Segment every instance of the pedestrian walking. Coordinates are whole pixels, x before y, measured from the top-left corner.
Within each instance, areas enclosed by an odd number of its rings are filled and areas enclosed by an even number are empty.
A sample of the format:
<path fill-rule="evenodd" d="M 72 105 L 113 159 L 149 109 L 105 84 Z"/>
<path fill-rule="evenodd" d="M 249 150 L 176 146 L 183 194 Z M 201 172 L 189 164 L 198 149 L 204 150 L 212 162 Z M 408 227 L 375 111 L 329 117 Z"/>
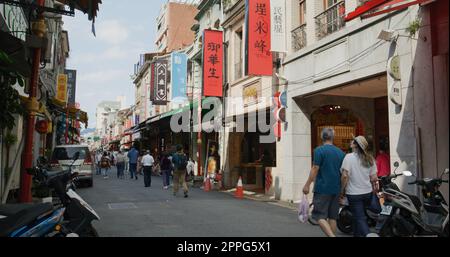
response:
<path fill-rule="evenodd" d="M 333 144 L 335 134 L 333 128 L 324 128 L 321 134 L 323 145 L 314 150 L 313 165 L 308 179 L 303 189 L 303 194 L 308 195 L 310 191 L 311 184 L 315 182 L 313 202 L 314 207 L 312 214 L 312 218 L 318 221 L 319 224 L 324 233 L 329 237 L 336 237 L 337 227 L 336 221 L 338 217 L 339 209 L 339 200 L 341 188 L 341 183 L 340 172 L 343 160 L 345 156 L 344 152 L 335 146 Z"/>
<path fill-rule="evenodd" d="M 143 167 L 144 179 L 144 183 L 145 187 L 151 187 L 152 167 L 153 169 L 154 162 L 154 158 L 151 156 L 150 151 L 151 150 L 147 150 L 145 155 L 142 157 L 142 161 L 141 162 Z"/>
<path fill-rule="evenodd" d="M 124 177 L 125 160 L 125 156 L 122 151 L 119 151 L 116 158 L 117 176 L 118 179 L 123 179 Z"/>
<path fill-rule="evenodd" d="M 181 185 L 183 187 L 184 195 L 185 198 L 189 197 L 188 196 L 188 187 L 185 179 L 186 177 L 186 170 L 188 161 L 187 157 L 183 152 L 183 148 L 180 144 L 178 147 L 177 145 L 177 153 L 174 154 L 172 159 L 175 167 L 173 182 L 173 186 L 174 190 L 173 192 L 174 196 L 176 196 Z"/>
<path fill-rule="evenodd" d="M 130 179 L 136 178 L 135 179 L 137 180 L 138 178 L 136 173 L 137 171 L 137 166 L 139 154 L 139 151 L 133 146 L 128 153 L 127 158 L 128 156 L 129 161 L 129 165 Z"/>
<path fill-rule="evenodd" d="M 341 193 L 341 199 L 346 195 L 352 215 L 354 237 L 366 237 L 370 232 L 365 212 L 365 209 L 370 206 L 374 198 L 379 199 L 374 192 L 376 192 L 378 179 L 377 174 L 377 168 L 373 156 L 369 154 L 367 150 L 369 145 L 364 136 L 358 136 L 352 141 L 351 146 L 353 152 L 347 155 L 344 160 L 341 169 L 342 173 L 341 182 L 342 186 Z"/>
<path fill-rule="evenodd" d="M 109 157 L 107 152 L 104 152 L 104 153 L 101 159 L 101 166 L 102 174 L 105 180 L 106 178 L 107 180 L 108 176 L 109 170 L 111 166 L 111 161 Z"/>
<path fill-rule="evenodd" d="M 139 158 L 138 156 L 137 170 L 136 174 L 139 175 L 143 175 L 143 170 L 142 159 L 144 155 L 143 153 L 140 153 Z M 136 178 L 137 180 L 137 175 Z"/>
<path fill-rule="evenodd" d="M 390 158 L 389 154 L 387 154 L 387 148 L 388 150 L 387 142 L 380 142 L 378 155 L 376 159 L 377 175 L 379 177 L 383 177 L 391 175 Z"/>
<path fill-rule="evenodd" d="M 101 175 L 101 159 L 103 155 L 102 152 L 98 151 L 97 152 L 95 157 L 96 163 L 96 175 Z"/>
<path fill-rule="evenodd" d="M 160 166 L 163 178 L 163 187 L 166 191 L 169 187 L 170 183 L 170 176 L 173 169 L 173 165 L 171 159 L 170 161 L 169 156 L 165 151 L 162 155 L 161 161 L 161 165 Z"/>

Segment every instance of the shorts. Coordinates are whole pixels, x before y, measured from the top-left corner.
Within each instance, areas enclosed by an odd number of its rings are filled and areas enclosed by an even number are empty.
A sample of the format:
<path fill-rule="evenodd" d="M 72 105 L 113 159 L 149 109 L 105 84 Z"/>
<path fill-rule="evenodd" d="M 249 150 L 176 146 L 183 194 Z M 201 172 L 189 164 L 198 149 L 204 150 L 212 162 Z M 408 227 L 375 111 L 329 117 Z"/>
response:
<path fill-rule="evenodd" d="M 328 219 L 337 220 L 338 218 L 339 210 L 340 206 L 339 201 L 339 194 L 335 195 L 319 194 L 315 193 L 313 199 L 313 203 L 314 207 L 312 213 L 312 218 L 317 221 L 323 219 Z"/>

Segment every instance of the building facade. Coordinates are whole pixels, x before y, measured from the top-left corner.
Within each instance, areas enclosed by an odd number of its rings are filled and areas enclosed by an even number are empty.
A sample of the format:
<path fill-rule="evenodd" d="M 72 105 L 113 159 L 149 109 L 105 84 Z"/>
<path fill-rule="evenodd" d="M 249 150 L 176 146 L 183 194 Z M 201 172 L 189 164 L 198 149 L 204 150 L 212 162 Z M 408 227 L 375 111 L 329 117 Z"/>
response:
<path fill-rule="evenodd" d="M 345 16 L 366 2 L 353 0 L 343 1 L 286 1 L 287 9 L 291 11 L 291 17 L 287 23 L 292 32 L 287 41 L 293 43 L 283 63 L 285 76 L 289 82 L 287 118 L 289 125 L 281 139 L 283 149 L 289 149 L 290 153 L 282 157 L 282 169 L 280 198 L 287 201 L 300 199 L 302 186 L 306 182 L 312 163 L 312 150 L 320 144 L 320 132 L 323 127 L 333 127 L 336 132 L 335 144 L 348 153 L 350 143 L 354 135 L 365 135 L 375 156 L 383 143 L 389 146 L 392 172 L 397 161 L 400 165 L 397 171 L 410 170 L 418 177 L 437 177 L 448 165 L 448 157 L 440 156 L 440 152 L 448 153 L 448 118 L 442 117 L 448 110 L 448 76 L 437 71 L 448 69 L 448 40 L 436 34 L 437 29 L 448 32 L 448 22 L 444 25 L 438 21 L 448 20 L 448 13 L 434 14 L 441 8 L 448 8 L 448 1 L 437 1 L 427 4 L 411 6 L 405 9 L 366 19 L 357 18 L 345 23 Z M 410 193 L 417 193 L 416 188 L 407 184 L 414 178 L 397 180 L 401 188 Z M 417 21 L 421 27 L 416 31 L 407 30 Z M 390 38 L 377 37 L 382 31 L 392 33 Z M 439 143 L 441 137 L 446 143 Z"/>

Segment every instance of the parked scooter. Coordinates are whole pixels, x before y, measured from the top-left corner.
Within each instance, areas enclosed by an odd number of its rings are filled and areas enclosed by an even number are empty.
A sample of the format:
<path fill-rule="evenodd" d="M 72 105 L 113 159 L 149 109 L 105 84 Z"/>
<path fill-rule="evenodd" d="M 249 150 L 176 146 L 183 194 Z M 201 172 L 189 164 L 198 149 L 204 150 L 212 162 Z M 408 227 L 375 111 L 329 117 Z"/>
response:
<path fill-rule="evenodd" d="M 343 205 L 342 203 L 342 206 L 339 211 L 339 214 L 337 222 L 337 226 L 339 230 L 343 233 L 348 234 L 352 234 L 353 232 L 353 216 L 349 205 L 347 199 Z M 375 207 L 376 206 L 368 206 L 365 210 L 366 218 L 367 216 L 367 221 L 369 228 L 372 228 L 376 226 L 378 220 L 379 214 L 381 210 L 380 209 Z"/>
<path fill-rule="evenodd" d="M 447 168 L 442 174 L 440 178 L 430 179 L 427 178 L 410 183 L 410 185 L 417 185 L 422 187 L 422 192 L 424 199 L 423 205 L 417 196 L 406 194 L 395 188 L 383 188 L 383 196 L 385 200 L 377 225 L 377 229 L 380 236 L 389 237 L 396 236 L 400 237 L 405 236 L 426 235 L 449 236 L 448 219 L 449 221 L 448 205 L 439 189 L 442 183 L 448 183 L 448 180 L 443 180 L 442 177 L 450 172 Z M 412 176 L 412 173 L 404 170 L 403 175 Z"/>
<path fill-rule="evenodd" d="M 44 203 L 40 204 L 10 204 L 0 205 L 0 237 L 44 237 L 65 236 L 70 234 L 70 232 L 66 231 L 63 226 L 59 225 L 62 223 L 66 208 L 63 206 L 56 208 L 50 203 Z M 40 184 L 44 184 L 48 182 L 46 177 L 40 176 L 35 176 L 34 180 Z M 40 165 L 39 160 L 37 165 Z"/>
<path fill-rule="evenodd" d="M 99 220 L 100 218 L 93 208 L 78 195 L 71 187 L 73 180 L 77 177 L 78 173 L 72 173 L 72 169 L 70 168 L 66 170 L 54 172 L 50 172 L 46 169 L 42 167 L 38 167 L 30 171 L 34 177 L 45 177 L 47 182 L 46 186 L 53 189 L 57 196 L 60 202 L 56 204 L 56 208 L 65 208 L 64 219 L 62 223 L 63 227 L 69 231 L 77 234 L 81 237 L 97 237 L 98 234 L 92 224 L 92 220 Z M 74 163 L 79 159 L 79 152 L 74 155 Z"/>

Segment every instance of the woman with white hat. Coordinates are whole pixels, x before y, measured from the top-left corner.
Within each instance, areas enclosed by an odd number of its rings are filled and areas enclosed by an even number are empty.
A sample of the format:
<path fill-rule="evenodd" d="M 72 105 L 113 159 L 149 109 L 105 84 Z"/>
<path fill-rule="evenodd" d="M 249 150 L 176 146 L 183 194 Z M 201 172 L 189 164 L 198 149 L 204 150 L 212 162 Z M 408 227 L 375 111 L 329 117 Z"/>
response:
<path fill-rule="evenodd" d="M 350 208 L 353 215 L 353 229 L 355 237 L 366 237 L 370 232 L 365 213 L 365 209 L 370 205 L 372 199 L 373 193 L 376 189 L 378 179 L 376 166 L 374 157 L 368 153 L 368 141 L 362 136 L 358 136 L 352 141 L 351 146 L 353 152 L 345 156 L 341 170 L 342 174 L 341 179 L 341 197 L 347 196 Z"/>

